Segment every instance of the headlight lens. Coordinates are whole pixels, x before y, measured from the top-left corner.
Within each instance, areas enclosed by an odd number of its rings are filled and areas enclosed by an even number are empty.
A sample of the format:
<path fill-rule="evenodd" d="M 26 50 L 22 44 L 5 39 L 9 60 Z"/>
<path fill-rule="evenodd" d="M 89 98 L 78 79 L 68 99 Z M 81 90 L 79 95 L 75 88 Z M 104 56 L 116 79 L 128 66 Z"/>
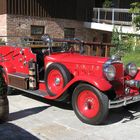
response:
<path fill-rule="evenodd" d="M 114 80 L 116 74 L 116 70 L 114 66 L 112 65 L 106 65 L 104 68 L 104 74 L 106 78 L 110 81 Z"/>
<path fill-rule="evenodd" d="M 126 73 L 131 76 L 134 77 L 135 76 L 137 72 L 137 68 L 135 64 L 133 63 L 128 63 L 126 66 Z"/>

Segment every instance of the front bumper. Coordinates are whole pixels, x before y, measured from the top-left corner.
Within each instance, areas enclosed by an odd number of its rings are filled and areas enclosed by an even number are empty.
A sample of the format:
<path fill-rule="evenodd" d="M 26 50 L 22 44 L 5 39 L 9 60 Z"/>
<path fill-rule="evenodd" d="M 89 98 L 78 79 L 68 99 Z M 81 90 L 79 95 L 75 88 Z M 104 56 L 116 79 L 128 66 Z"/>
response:
<path fill-rule="evenodd" d="M 121 99 L 113 100 L 114 101 L 110 100 L 109 101 L 109 109 L 123 107 L 121 106 L 126 106 L 126 105 L 140 101 L 140 93 L 139 95 L 133 96 L 128 96 Z"/>
<path fill-rule="evenodd" d="M 113 108 L 117 108 L 128 105 L 129 104 L 134 103 L 140 101 L 140 94 L 133 96 L 125 96 L 125 97 L 114 100 L 109 100 L 109 109 Z M 134 88 L 140 89 L 140 80 L 126 80 L 125 83 L 125 85 L 129 86 L 125 89 L 125 94 L 128 95 L 130 94 L 130 91 L 131 87 Z"/>

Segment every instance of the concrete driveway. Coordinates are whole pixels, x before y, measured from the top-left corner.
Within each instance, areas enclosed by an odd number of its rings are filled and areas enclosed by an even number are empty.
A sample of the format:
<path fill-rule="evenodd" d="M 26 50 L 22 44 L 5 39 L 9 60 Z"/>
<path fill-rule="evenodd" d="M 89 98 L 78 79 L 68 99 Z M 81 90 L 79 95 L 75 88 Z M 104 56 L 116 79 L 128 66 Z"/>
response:
<path fill-rule="evenodd" d="M 27 140 L 39 140 L 37 139 L 46 140 L 140 140 L 140 103 L 137 103 L 136 106 L 130 109 L 123 108 L 111 110 L 106 122 L 105 125 L 95 126 L 85 124 L 78 120 L 70 106 L 65 104 L 61 104 L 53 102 L 49 102 L 41 99 L 34 96 L 16 95 L 9 95 L 10 111 L 9 122 L 4 124 L 0 124 L 0 140 L 9 140 L 13 139 L 22 140 L 26 139 Z"/>

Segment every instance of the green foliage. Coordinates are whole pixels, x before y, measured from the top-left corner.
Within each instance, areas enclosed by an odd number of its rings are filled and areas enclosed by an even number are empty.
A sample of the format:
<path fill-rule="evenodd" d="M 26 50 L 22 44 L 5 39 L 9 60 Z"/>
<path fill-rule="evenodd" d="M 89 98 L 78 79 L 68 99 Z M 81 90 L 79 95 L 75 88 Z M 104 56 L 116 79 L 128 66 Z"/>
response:
<path fill-rule="evenodd" d="M 105 0 L 103 4 L 103 8 L 110 8 L 112 4 L 112 1 L 110 0 Z M 107 15 L 107 11 L 105 9 L 105 14 L 104 19 L 106 19 Z"/>
<path fill-rule="evenodd" d="M 110 8 L 111 7 L 112 1 L 110 0 L 105 0 L 103 4 L 103 8 Z"/>
<path fill-rule="evenodd" d="M 121 39 L 121 35 L 122 36 L 116 27 L 115 26 L 112 33 L 112 37 L 111 41 L 112 45 L 113 45 L 115 46 L 111 48 L 110 53 L 112 55 L 117 53 L 118 52 L 122 51 L 123 49 L 123 43 Z"/>
<path fill-rule="evenodd" d="M 126 64 L 130 62 L 134 62 L 135 63 L 140 67 L 140 56 L 139 58 L 140 54 L 140 36 L 136 36 L 132 34 L 123 34 L 120 32 L 119 32 L 117 28 L 115 28 L 113 29 L 112 38 L 112 43 L 114 46 L 111 50 L 110 54 L 113 55 L 121 52 L 121 56 L 123 52 L 123 54 L 122 61 Z"/>
<path fill-rule="evenodd" d="M 123 56 L 122 60 L 124 63 L 125 64 L 129 64 L 127 63 L 134 62 L 139 68 L 140 66 L 140 56 L 139 58 L 140 54 L 140 51 L 137 51 L 133 52 L 125 53 L 124 58 Z"/>
<path fill-rule="evenodd" d="M 132 51 L 136 51 L 137 48 L 137 50 L 140 49 L 140 41 L 139 37 L 136 36 L 132 34 L 122 34 L 122 33 L 120 29 L 120 33 L 117 28 L 114 27 L 112 34 L 112 38 L 111 42 L 114 46 L 115 47 L 111 48 L 110 54 L 112 55 L 117 53 L 120 52 L 125 53 L 123 54 L 128 53 Z"/>
<path fill-rule="evenodd" d="M 130 8 L 129 12 L 133 14 L 132 24 L 133 22 L 133 24 L 136 28 L 136 30 L 140 30 L 140 2 L 135 2 L 131 4 L 131 8 Z"/>

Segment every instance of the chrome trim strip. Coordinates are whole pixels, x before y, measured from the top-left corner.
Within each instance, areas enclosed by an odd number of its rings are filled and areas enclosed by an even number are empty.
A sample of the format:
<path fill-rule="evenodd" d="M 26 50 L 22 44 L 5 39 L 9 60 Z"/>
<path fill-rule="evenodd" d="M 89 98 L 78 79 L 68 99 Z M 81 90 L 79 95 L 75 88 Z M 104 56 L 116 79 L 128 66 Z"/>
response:
<path fill-rule="evenodd" d="M 107 60 L 104 64 L 105 65 L 110 65 L 116 63 L 124 64 L 123 63 L 123 62 L 119 60 L 116 60 L 111 59 Z"/>
<path fill-rule="evenodd" d="M 28 78 L 29 76 L 25 74 L 21 74 L 17 73 L 13 74 L 8 73 L 8 76 L 12 76 L 20 78 Z"/>
<path fill-rule="evenodd" d="M 39 80 L 39 83 L 45 83 L 45 81 L 43 80 Z"/>
<path fill-rule="evenodd" d="M 114 101 L 109 100 L 109 108 L 108 106 L 109 109 L 123 107 L 121 106 L 126 106 L 126 105 L 140 101 L 140 93 L 139 95 L 133 96 L 124 97 L 123 99 L 114 100 Z"/>

